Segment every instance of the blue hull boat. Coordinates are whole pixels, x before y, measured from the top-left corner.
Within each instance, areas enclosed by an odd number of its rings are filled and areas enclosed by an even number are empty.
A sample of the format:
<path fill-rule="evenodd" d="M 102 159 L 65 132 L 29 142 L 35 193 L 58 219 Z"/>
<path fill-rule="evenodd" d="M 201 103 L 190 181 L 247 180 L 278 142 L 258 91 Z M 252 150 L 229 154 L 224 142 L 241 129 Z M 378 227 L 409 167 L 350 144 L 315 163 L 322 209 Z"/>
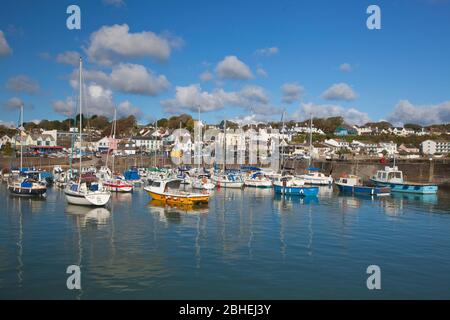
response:
<path fill-rule="evenodd" d="M 374 195 L 376 196 L 389 195 L 391 191 L 390 188 L 386 187 L 376 187 L 362 186 L 358 186 L 344 185 L 336 183 L 340 192 L 346 193 L 350 193 L 366 195 Z"/>
<path fill-rule="evenodd" d="M 319 191 L 319 187 L 314 187 L 294 186 L 285 186 L 287 187 L 282 186 L 274 185 L 274 189 L 275 193 L 280 194 L 290 195 L 303 196 L 317 196 Z"/>
<path fill-rule="evenodd" d="M 437 193 L 438 189 L 437 185 L 430 184 L 410 183 L 396 183 L 382 182 L 375 180 L 372 179 L 370 180 L 378 186 L 385 187 L 390 187 L 392 192 L 414 193 L 417 194 L 433 194 Z"/>

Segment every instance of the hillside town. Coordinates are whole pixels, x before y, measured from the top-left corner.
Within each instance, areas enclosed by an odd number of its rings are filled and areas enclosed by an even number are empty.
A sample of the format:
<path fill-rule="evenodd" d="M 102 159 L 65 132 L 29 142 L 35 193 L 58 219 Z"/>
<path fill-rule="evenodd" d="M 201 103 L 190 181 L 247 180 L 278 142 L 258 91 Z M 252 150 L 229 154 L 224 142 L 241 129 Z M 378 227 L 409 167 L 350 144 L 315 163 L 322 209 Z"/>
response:
<path fill-rule="evenodd" d="M 333 160 L 379 158 L 415 159 L 422 158 L 439 158 L 448 157 L 450 150 L 450 126 L 446 125 L 423 127 L 416 125 L 406 125 L 402 127 L 395 127 L 386 122 L 371 123 L 361 126 L 346 124 L 341 117 L 324 119 L 313 119 L 312 123 L 290 121 L 286 123 L 276 122 L 245 124 L 228 121 L 226 138 L 228 146 L 236 145 L 235 151 L 248 150 L 251 136 L 256 136 L 265 141 L 279 140 L 280 151 L 286 158 L 298 160 L 307 159 L 311 156 L 315 159 Z M 38 124 L 30 123 L 24 125 L 25 129 L 20 137 L 18 129 L 1 127 L 0 149 L 3 157 L 10 156 L 23 150 L 25 157 L 68 157 L 72 150 L 79 150 L 86 155 L 98 155 L 105 154 L 109 151 L 117 156 L 152 155 L 156 154 L 169 156 L 177 143 L 177 148 L 184 152 L 194 152 L 194 126 L 196 122 L 190 115 L 183 114 L 166 119 L 161 119 L 149 125 L 138 125 L 135 119 L 119 119 L 119 132 L 114 138 L 110 131 L 111 125 L 107 119 L 98 122 L 94 115 L 91 122 L 96 126 L 87 126 L 83 128 L 83 142 L 81 146 L 73 137 L 78 135 L 78 128 L 66 120 L 67 130 L 51 128 L 58 125 L 46 120 Z M 204 124 L 202 130 L 215 129 L 223 134 L 224 123 L 218 124 Z M 186 129 L 182 144 L 177 140 L 176 129 Z M 244 131 L 245 143 L 239 142 L 242 137 Z M 204 140 L 204 145 L 212 142 Z M 217 139 L 223 139 L 222 135 Z"/>

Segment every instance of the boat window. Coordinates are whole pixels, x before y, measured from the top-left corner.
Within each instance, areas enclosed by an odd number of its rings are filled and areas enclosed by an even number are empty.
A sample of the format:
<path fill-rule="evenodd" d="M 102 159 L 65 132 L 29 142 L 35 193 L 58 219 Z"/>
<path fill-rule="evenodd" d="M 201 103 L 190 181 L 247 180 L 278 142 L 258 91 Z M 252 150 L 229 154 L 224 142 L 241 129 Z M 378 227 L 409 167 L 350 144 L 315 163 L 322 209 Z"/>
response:
<path fill-rule="evenodd" d="M 401 179 L 402 177 L 402 173 L 400 172 L 395 172 L 395 178 L 397 178 Z"/>
<path fill-rule="evenodd" d="M 343 179 L 343 183 L 347 183 L 347 179 Z"/>
<path fill-rule="evenodd" d="M 160 182 L 156 182 L 155 180 L 152 184 L 153 187 L 160 187 L 161 183 L 160 185 Z"/>
<path fill-rule="evenodd" d="M 386 174 L 384 171 L 382 174 L 382 179 L 386 179 Z"/>

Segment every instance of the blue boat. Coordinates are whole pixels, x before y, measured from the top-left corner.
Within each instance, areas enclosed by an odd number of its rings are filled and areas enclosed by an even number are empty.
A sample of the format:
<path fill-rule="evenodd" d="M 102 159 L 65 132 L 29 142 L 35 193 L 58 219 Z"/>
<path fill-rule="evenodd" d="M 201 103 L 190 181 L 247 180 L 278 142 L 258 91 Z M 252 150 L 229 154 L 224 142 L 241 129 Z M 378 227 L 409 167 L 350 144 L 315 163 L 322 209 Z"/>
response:
<path fill-rule="evenodd" d="M 379 170 L 370 180 L 377 186 L 390 187 L 392 192 L 416 193 L 417 194 L 435 194 L 438 190 L 438 186 L 435 184 L 424 183 L 406 182 L 403 179 L 403 173 L 395 166 L 391 167 L 385 167 L 385 170 Z"/>
<path fill-rule="evenodd" d="M 134 186 L 140 186 L 142 182 L 142 181 L 137 168 L 136 167 L 132 167 L 123 173 L 125 180 L 130 182 L 133 183 Z"/>
<path fill-rule="evenodd" d="M 313 196 L 317 196 L 319 191 L 319 187 L 307 187 L 303 185 L 303 181 L 301 182 L 297 180 L 292 176 L 284 176 L 273 182 L 274 187 L 274 191 L 276 194 L 291 195 L 308 197 Z"/>
<path fill-rule="evenodd" d="M 338 179 L 335 182 L 340 192 L 344 193 L 359 194 L 363 195 L 380 196 L 389 195 L 391 191 L 389 187 L 382 187 L 376 186 L 372 187 L 363 185 L 361 180 L 358 176 L 352 175 L 348 175 L 350 176 L 345 176 Z"/>

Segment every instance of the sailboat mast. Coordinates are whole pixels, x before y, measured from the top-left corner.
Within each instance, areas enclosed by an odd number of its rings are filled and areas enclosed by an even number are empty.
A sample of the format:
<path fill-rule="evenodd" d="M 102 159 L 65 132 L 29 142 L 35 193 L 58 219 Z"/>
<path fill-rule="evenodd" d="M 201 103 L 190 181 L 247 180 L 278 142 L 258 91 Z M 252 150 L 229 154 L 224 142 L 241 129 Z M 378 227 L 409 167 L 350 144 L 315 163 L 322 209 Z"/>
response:
<path fill-rule="evenodd" d="M 115 107 L 114 111 L 114 115 L 113 132 L 113 137 L 112 135 L 113 141 L 114 146 L 115 144 L 116 129 L 117 123 L 117 110 Z M 114 174 L 115 168 L 115 163 L 114 150 L 113 150 L 111 155 L 112 159 L 112 174 Z M 109 155 L 109 151 L 108 149 L 108 153 Z"/>
<path fill-rule="evenodd" d="M 79 69 L 79 99 L 80 113 L 79 118 L 80 116 L 79 127 L 80 132 L 79 130 L 80 150 L 80 154 L 79 173 L 80 180 L 81 182 L 81 178 L 82 158 L 82 152 L 81 154 L 82 146 L 82 59 L 80 56 Z"/>
<path fill-rule="evenodd" d="M 22 139 L 23 123 L 23 104 L 21 104 L 20 113 L 20 134 L 19 132 L 20 138 L 20 155 L 20 171 L 22 171 L 23 165 L 23 143 Z"/>
<path fill-rule="evenodd" d="M 227 128 L 226 120 L 224 120 L 224 157 L 223 170 L 225 174 L 226 171 L 226 126 Z"/>
<path fill-rule="evenodd" d="M 200 153 L 201 149 L 200 147 L 201 135 L 201 128 L 200 111 L 200 105 L 198 108 L 198 133 L 199 135 L 197 143 L 198 143 L 197 150 L 199 159 L 198 164 L 198 173 L 200 173 L 200 167 L 201 157 Z"/>
<path fill-rule="evenodd" d="M 311 167 L 312 159 L 312 127 L 313 121 L 312 114 L 311 112 L 310 119 L 310 133 L 309 150 L 309 162 L 308 160 L 309 165 L 307 166 Z"/>

